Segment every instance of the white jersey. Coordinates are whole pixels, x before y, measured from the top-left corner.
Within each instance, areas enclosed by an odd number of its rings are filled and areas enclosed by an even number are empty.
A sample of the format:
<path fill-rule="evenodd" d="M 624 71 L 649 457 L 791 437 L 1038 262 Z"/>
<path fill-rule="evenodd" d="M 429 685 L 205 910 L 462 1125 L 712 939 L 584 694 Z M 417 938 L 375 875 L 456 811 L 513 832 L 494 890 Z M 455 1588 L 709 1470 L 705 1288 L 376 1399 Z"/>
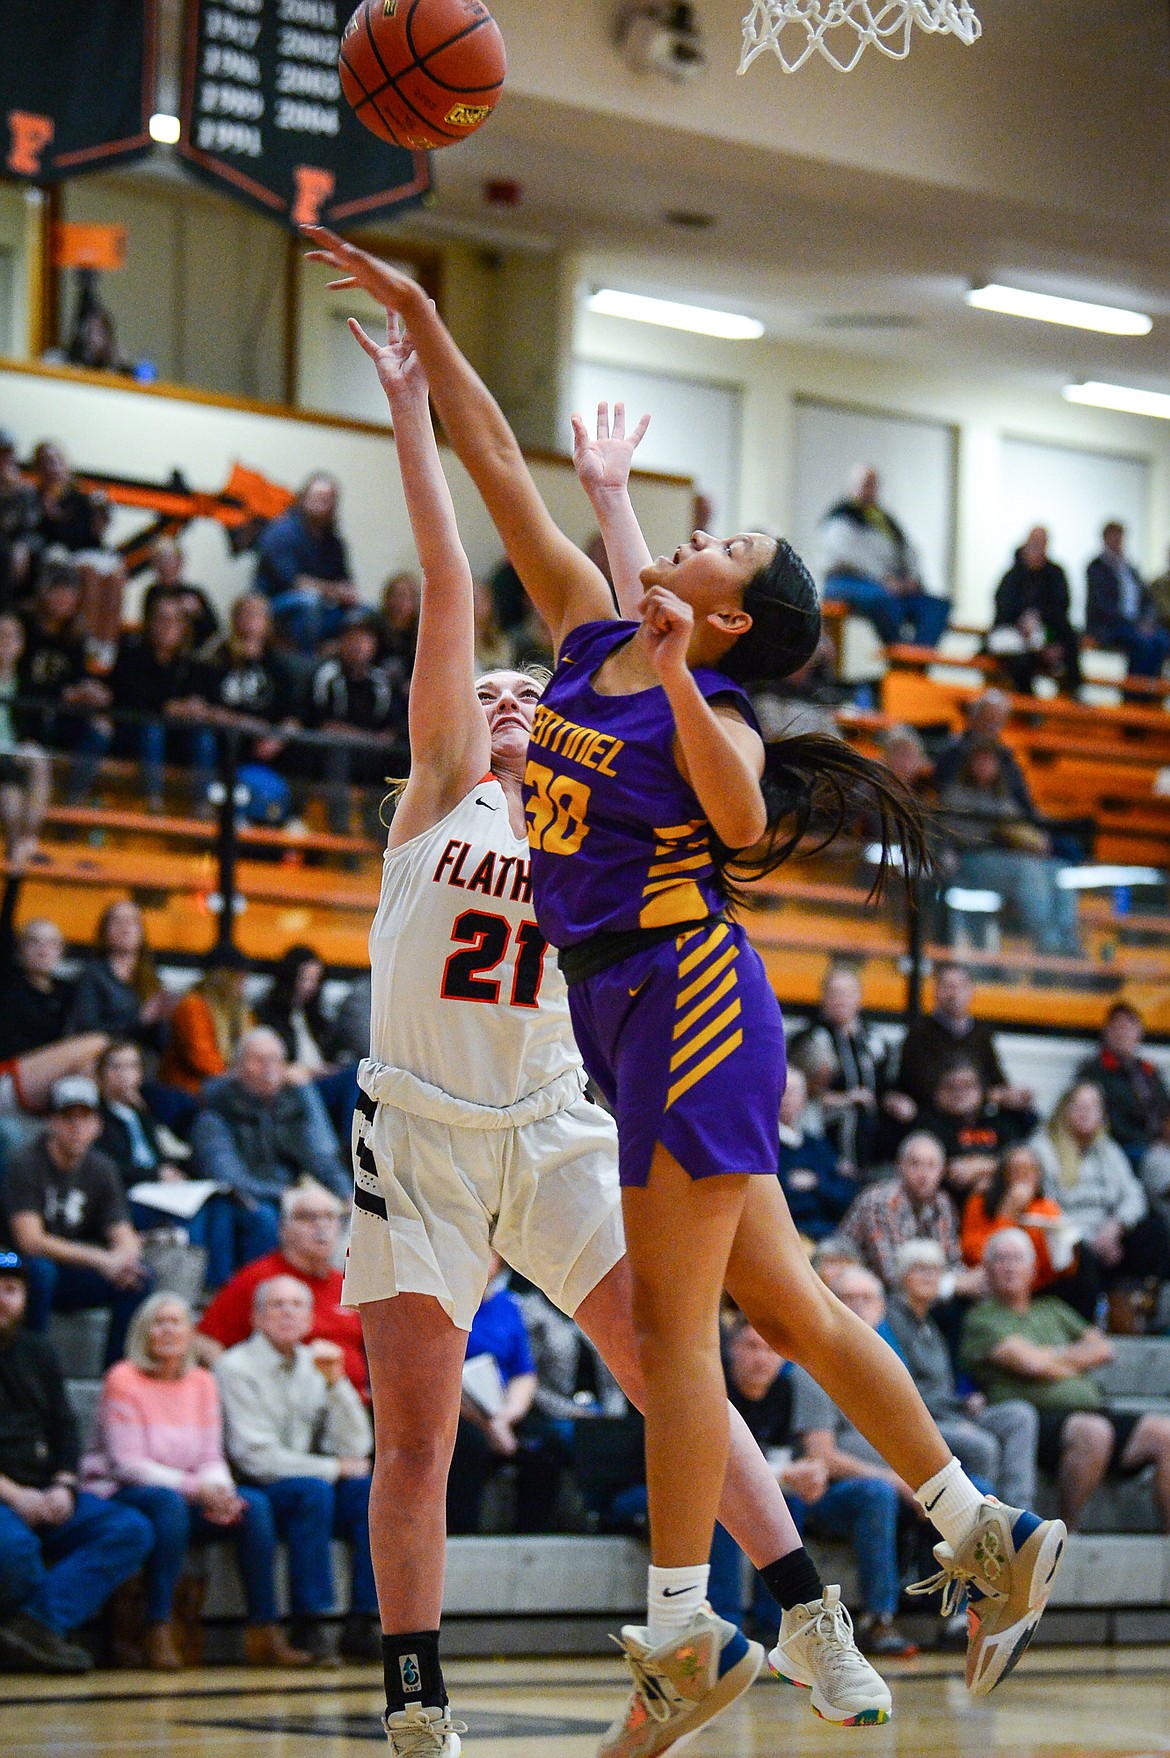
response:
<path fill-rule="evenodd" d="M 495 1107 L 511 1106 L 581 1064 L 570 1022 L 567 989 L 552 950 L 537 928 L 532 904 L 529 848 L 512 832 L 504 789 L 491 775 L 474 787 L 438 825 L 385 854 L 380 901 L 369 938 L 372 984 L 371 1058 L 404 1069 L 455 1097 Z"/>

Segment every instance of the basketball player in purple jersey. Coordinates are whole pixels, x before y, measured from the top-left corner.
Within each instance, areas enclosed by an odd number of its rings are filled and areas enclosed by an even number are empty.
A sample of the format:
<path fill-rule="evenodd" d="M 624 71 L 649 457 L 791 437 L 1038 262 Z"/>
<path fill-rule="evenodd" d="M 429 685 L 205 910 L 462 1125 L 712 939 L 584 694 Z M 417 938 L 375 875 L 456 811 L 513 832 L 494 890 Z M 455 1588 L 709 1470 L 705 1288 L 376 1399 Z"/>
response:
<path fill-rule="evenodd" d="M 418 651 L 410 698 L 411 768 L 391 826 L 370 946 L 372 978 L 371 1056 L 360 1067 L 362 1094 L 355 1122 L 355 1200 L 344 1298 L 360 1308 L 370 1361 L 377 1445 L 370 1531 L 384 1632 L 388 1738 L 397 1758 L 455 1758 L 461 1731 L 448 1712 L 439 1656 L 447 1470 L 460 1409 L 461 1370 L 469 1328 L 483 1296 L 494 1249 L 578 1320 L 637 1403 L 642 1397 L 621 1222 L 616 1129 L 607 1112 L 583 1098 L 584 1075 L 571 1027 L 566 986 L 533 917 L 521 781 L 543 680 L 506 671 L 475 680 L 472 587 L 435 446 L 424 377 L 407 344 L 377 345 L 361 334 L 391 403 L 400 469 L 424 572 Z M 891 1708 L 889 1690 L 857 1649 L 837 1589 L 821 1589 L 772 1473 L 740 1418 L 735 1416 L 722 1516 L 802 1631 L 802 1675 L 819 1715 L 849 1725 L 885 1720 Z"/>
<path fill-rule="evenodd" d="M 764 750 L 742 686 L 797 670 L 815 648 L 821 622 L 811 577 L 789 547 L 756 533 L 719 541 L 700 531 L 671 558 L 642 564 L 632 580 L 624 562 L 636 547 L 621 461 L 603 453 L 594 504 L 615 555 L 621 619 L 600 574 L 554 526 L 498 406 L 461 355 L 417 283 L 329 234 L 314 231 L 319 256 L 403 318 L 453 446 L 477 486 L 520 577 L 552 632 L 560 659 L 530 745 L 524 784 L 538 924 L 560 950 L 582 1053 L 617 1114 L 625 1224 L 645 1399 L 652 1552 L 649 1625 L 622 1632 L 635 1686 L 628 1710 L 602 1740 L 602 1758 L 652 1758 L 716 1714 L 749 1685 L 759 1662 L 705 1606 L 706 1564 L 728 1450 L 728 1420 L 719 1355 L 718 1304 L 723 1286 L 778 1352 L 803 1364 L 906 1482 L 943 1536 L 936 1550 L 946 1605 L 965 1587 L 971 1615 L 967 1683 L 979 1695 L 993 1689 L 1027 1647 L 1052 1586 L 1065 1528 L 981 1496 L 946 1447 L 897 1356 L 818 1281 L 805 1258 L 775 1175 L 774 1112 L 784 1080 L 780 1014 L 757 955 L 722 910 L 737 877 L 769 871 L 789 854 L 826 788 L 839 798 L 863 777 L 910 848 L 918 835 L 913 806 L 886 774 L 835 741 L 811 736 L 783 740 L 764 786 Z M 799 1676 L 784 1629 L 772 1663 L 788 1676 Z"/>

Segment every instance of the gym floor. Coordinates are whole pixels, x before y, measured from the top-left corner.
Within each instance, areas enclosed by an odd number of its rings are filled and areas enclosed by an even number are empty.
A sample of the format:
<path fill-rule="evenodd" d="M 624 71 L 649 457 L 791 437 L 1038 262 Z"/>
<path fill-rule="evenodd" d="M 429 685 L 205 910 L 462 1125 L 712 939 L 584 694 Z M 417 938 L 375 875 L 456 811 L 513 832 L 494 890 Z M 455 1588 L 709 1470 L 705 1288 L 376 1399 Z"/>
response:
<path fill-rule="evenodd" d="M 743 1701 L 691 1747 L 697 1758 L 798 1758 L 817 1753 L 899 1754 L 901 1758 L 1105 1758 L 1154 1758 L 1170 1752 L 1170 1677 L 1165 1648 L 1070 1648 L 1036 1650 L 998 1695 L 979 1703 L 966 1695 L 958 1661 L 925 1657 L 888 1669 L 896 1705 L 892 1723 L 878 1729 L 836 1730 L 815 1719 L 803 1694 L 769 1679 L 758 1683 Z M 80 1681 L 0 1678 L 0 1751 L 8 1758 L 71 1754 L 180 1758 L 341 1758 L 379 1746 L 380 1679 L 368 1667 L 314 1675 L 256 1674 L 225 1668 L 192 1672 L 164 1682 L 147 1674 L 99 1674 Z M 623 1669 L 610 1660 L 508 1660 L 456 1660 L 447 1669 L 455 1713 L 470 1726 L 464 1750 L 491 1758 L 532 1758 L 542 1748 L 565 1758 L 591 1758 L 598 1735 L 623 1700 Z"/>

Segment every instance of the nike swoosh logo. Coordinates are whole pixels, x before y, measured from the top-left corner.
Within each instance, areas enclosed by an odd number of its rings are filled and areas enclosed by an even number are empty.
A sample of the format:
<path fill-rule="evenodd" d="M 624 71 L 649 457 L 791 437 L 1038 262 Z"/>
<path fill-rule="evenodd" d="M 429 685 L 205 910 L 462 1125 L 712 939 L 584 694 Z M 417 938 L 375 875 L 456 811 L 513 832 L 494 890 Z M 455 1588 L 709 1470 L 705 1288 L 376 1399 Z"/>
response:
<path fill-rule="evenodd" d="M 925 1512 L 928 1513 L 932 1511 L 934 1507 L 938 1505 L 945 1493 L 945 1490 L 939 1492 L 931 1502 L 922 1504 Z"/>
<path fill-rule="evenodd" d="M 646 985 L 650 978 L 645 978 L 640 984 L 633 988 L 628 988 L 628 993 L 631 998 L 636 997 Z"/>
<path fill-rule="evenodd" d="M 678 1597 L 693 1590 L 687 1586 L 678 1590 L 662 1589 L 662 1596 L 667 1598 L 674 1597 Z"/>
<path fill-rule="evenodd" d="M 485 801 L 477 797 L 475 801 L 476 804 L 490 810 L 494 811 L 498 808 L 490 802 Z"/>

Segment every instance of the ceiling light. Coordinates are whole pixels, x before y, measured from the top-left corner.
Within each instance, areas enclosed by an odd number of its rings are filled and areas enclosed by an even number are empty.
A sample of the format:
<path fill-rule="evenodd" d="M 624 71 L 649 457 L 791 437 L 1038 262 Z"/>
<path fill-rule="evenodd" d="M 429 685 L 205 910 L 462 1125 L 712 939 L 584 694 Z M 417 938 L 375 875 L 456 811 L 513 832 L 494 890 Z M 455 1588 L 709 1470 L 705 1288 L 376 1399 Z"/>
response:
<path fill-rule="evenodd" d="M 764 335 L 764 323 L 737 313 L 710 309 L 648 296 L 604 288 L 594 292 L 588 301 L 588 308 L 598 313 L 732 340 L 755 339 Z"/>
<path fill-rule="evenodd" d="M 176 116 L 162 112 L 156 112 L 151 117 L 149 123 L 149 133 L 152 140 L 161 144 L 173 145 L 179 141 L 181 132 L 180 119 Z"/>
<path fill-rule="evenodd" d="M 1068 401 L 1125 413 L 1166 419 L 1170 419 L 1170 394 L 1093 381 L 1082 384 L 1071 384 L 1064 387 L 1063 396 Z"/>
<path fill-rule="evenodd" d="M 1145 335 L 1152 329 L 1150 316 L 1135 311 L 1083 302 L 996 284 L 970 289 L 965 295 L 966 302 L 980 309 L 1104 333 L 1120 335 Z"/>

